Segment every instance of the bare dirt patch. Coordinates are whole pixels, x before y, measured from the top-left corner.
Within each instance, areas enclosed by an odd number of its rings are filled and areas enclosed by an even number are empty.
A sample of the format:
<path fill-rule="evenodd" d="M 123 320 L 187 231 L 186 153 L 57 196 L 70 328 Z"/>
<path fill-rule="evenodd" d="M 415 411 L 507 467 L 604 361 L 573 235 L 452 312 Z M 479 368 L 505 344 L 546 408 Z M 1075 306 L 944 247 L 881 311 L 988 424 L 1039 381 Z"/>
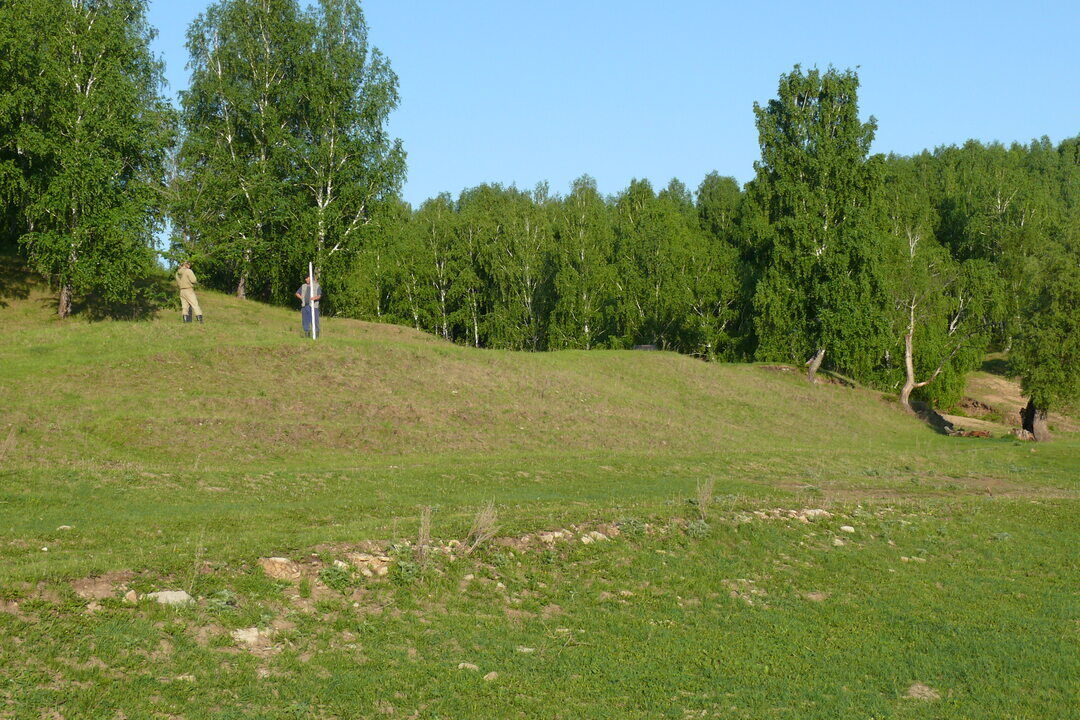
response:
<path fill-rule="evenodd" d="M 87 600 L 100 600 L 115 597 L 126 589 L 126 584 L 132 580 L 134 573 L 127 570 L 113 571 L 100 576 L 82 578 L 72 582 L 72 587 L 78 596 Z"/>
<path fill-rule="evenodd" d="M 916 682 L 911 685 L 904 694 L 905 699 L 912 699 L 924 701 L 932 701 L 940 699 L 940 694 L 932 688 L 922 683 Z"/>

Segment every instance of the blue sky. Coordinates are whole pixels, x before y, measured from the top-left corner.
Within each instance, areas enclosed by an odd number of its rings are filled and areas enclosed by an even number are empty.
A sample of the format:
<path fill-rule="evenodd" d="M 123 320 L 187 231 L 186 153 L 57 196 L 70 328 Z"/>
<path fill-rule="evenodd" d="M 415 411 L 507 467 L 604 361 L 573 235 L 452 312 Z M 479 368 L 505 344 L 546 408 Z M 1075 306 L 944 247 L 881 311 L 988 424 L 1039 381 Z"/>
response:
<path fill-rule="evenodd" d="M 751 104 L 775 97 L 778 77 L 795 65 L 859 69 L 861 113 L 877 116 L 879 127 L 873 151 L 907 153 L 966 140 L 1028 141 L 1047 134 L 1054 142 L 1080 133 L 1080 45 L 1075 34 L 1080 22 L 1079 2 L 742 2 L 608 0 L 366 0 L 369 39 L 388 56 L 399 78 L 402 103 L 391 119 L 390 131 L 402 139 L 409 156 L 404 198 L 415 205 L 428 197 L 493 181 L 528 188 L 545 179 L 560 194 L 582 173 L 596 177 L 601 193 L 616 194 L 634 178 L 647 178 L 659 187 L 676 176 L 693 189 L 712 169 L 745 183 L 759 154 Z M 187 86 L 186 26 L 209 3 L 150 0 L 150 20 L 160 32 L 154 48 L 165 59 L 171 94 Z"/>

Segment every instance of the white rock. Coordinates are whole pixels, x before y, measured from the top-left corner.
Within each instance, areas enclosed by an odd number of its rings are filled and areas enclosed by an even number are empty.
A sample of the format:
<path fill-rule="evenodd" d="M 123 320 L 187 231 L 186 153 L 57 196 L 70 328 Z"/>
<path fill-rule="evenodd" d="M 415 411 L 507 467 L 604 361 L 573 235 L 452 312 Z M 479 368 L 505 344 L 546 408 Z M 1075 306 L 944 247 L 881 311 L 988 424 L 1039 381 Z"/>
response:
<path fill-rule="evenodd" d="M 843 538 L 838 537 L 834 537 L 832 541 L 833 545 L 838 547 L 846 544 Z"/>
<path fill-rule="evenodd" d="M 478 671 L 479 667 L 475 664 L 466 662 L 462 662 L 457 666 L 459 670 L 463 670 Z"/>
<path fill-rule="evenodd" d="M 598 531 L 591 531 L 587 535 L 597 541 L 604 541 L 608 540 L 608 536 Z"/>
<path fill-rule="evenodd" d="M 525 654 L 530 654 L 535 652 L 535 648 L 528 647 L 524 646 L 519 646 L 516 648 L 517 652 Z"/>
<path fill-rule="evenodd" d="M 124 596 L 124 600 L 129 603 L 133 604 L 138 602 L 138 597 L 137 593 L 133 590 L 129 590 Z"/>
<path fill-rule="evenodd" d="M 483 679 L 490 682 L 498 678 L 498 672 L 492 671 L 483 676 Z"/>
<path fill-rule="evenodd" d="M 340 560 L 334 560 L 333 565 L 336 568 L 343 570 L 347 570 L 350 566 L 348 564 Z"/>
<path fill-rule="evenodd" d="M 73 529 L 73 527 L 69 525 L 62 525 L 57 528 L 58 531 L 69 531 Z"/>
<path fill-rule="evenodd" d="M 146 597 L 154 600 L 161 604 L 168 605 L 181 605 L 193 602 L 193 599 L 186 591 L 180 590 L 174 591 L 161 591 L 149 593 Z"/>
<path fill-rule="evenodd" d="M 589 544 L 593 542 L 595 540 L 591 536 L 587 535 L 580 537 L 580 541 L 584 544 Z"/>
<path fill-rule="evenodd" d="M 856 529 L 852 526 L 848 525 L 844 525 L 839 528 L 842 532 L 849 533 L 854 533 Z"/>
<path fill-rule="evenodd" d="M 801 510 L 798 514 L 801 518 L 812 519 L 827 518 L 833 515 L 829 512 L 820 508 L 812 508 Z"/>
<path fill-rule="evenodd" d="M 266 638 L 265 633 L 256 627 L 252 627 L 234 630 L 230 636 L 237 642 L 245 645 L 254 646 L 262 644 Z"/>
<path fill-rule="evenodd" d="M 381 577 L 388 575 L 388 567 L 385 565 L 379 565 L 375 571 L 376 575 Z"/>

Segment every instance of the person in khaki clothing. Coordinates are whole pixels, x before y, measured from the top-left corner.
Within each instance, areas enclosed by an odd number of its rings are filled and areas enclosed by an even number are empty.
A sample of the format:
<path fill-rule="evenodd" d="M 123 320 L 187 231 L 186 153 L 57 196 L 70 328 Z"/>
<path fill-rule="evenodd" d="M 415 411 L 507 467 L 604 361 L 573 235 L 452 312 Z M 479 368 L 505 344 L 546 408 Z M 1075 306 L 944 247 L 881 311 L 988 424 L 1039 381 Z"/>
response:
<path fill-rule="evenodd" d="M 176 279 L 182 304 L 183 322 L 191 322 L 194 313 L 199 323 L 203 323 L 203 316 L 194 289 L 194 285 L 198 284 L 198 280 L 190 268 L 190 262 L 184 261 L 176 273 Z"/>

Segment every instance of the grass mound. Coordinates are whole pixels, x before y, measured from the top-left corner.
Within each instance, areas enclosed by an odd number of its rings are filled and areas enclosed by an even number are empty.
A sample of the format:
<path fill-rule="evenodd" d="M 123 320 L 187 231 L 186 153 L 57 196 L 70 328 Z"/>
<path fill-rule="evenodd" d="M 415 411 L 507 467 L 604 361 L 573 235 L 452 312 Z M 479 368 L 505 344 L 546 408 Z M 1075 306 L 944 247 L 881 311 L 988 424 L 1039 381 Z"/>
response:
<path fill-rule="evenodd" d="M 355 717 L 1052 717 L 1067 712 L 1077 676 L 1075 522 L 1080 440 L 1067 429 L 1051 444 L 939 436 L 878 393 L 837 385 L 810 387 L 798 376 L 755 366 L 708 364 L 669 353 L 581 352 L 526 354 L 461 348 L 401 327 L 328 319 L 318 344 L 300 336 L 298 313 L 202 292 L 206 325 L 182 325 L 176 312 L 143 322 L 54 321 L 47 296 L 30 287 L 0 307 L 0 666 L 0 717 L 350 718 Z M 169 607 L 153 600 L 158 591 L 184 591 L 192 601 Z"/>

